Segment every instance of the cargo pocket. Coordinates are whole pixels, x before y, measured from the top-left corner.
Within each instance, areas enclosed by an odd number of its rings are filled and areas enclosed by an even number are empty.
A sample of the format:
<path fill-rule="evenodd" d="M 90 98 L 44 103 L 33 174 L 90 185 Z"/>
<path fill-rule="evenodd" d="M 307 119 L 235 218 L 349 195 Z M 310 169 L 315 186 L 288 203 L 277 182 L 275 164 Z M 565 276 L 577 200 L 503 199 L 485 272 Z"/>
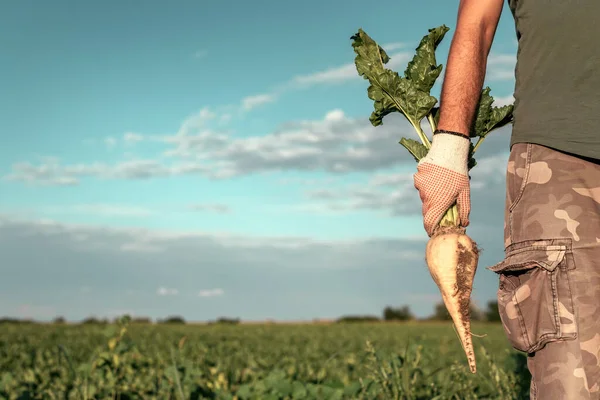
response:
<path fill-rule="evenodd" d="M 551 239 L 514 243 L 506 249 L 505 260 L 489 268 L 500 276 L 497 296 L 500 316 L 509 341 L 515 349 L 529 353 L 536 352 L 550 342 L 577 338 L 577 331 L 573 303 L 570 275 L 575 267 L 571 251 L 571 243 L 569 239 Z"/>

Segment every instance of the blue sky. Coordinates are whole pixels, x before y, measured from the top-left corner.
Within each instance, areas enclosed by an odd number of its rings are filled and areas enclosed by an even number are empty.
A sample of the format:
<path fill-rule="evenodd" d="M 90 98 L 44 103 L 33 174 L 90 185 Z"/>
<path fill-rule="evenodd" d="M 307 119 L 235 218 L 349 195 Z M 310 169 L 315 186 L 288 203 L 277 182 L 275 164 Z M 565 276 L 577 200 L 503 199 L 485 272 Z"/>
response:
<path fill-rule="evenodd" d="M 445 24 L 451 29 L 438 51 L 438 62 L 444 64 L 456 21 L 456 3 L 423 0 L 418 3 L 379 1 L 366 9 L 362 1 L 301 2 L 241 1 L 227 3 L 180 1 L 171 3 L 148 1 L 142 6 L 129 2 L 19 1 L 0 5 L 0 87 L 0 134 L 5 145 L 0 147 L 0 251 L 5 255 L 0 286 L 0 314 L 48 319 L 60 314 L 75 320 L 91 315 L 110 316 L 124 312 L 156 318 L 177 313 L 193 321 L 227 316 L 248 319 L 302 319 L 338 317 L 343 314 L 379 314 L 385 305 L 410 304 L 417 315 L 428 315 L 440 298 L 423 262 L 425 236 L 419 212 L 419 199 L 410 179 L 416 165 L 397 141 L 403 136 L 417 138 L 412 129 L 399 115 L 387 118 L 382 127 L 372 128 L 367 120 L 373 106 L 366 94 L 367 82 L 357 77 L 349 37 L 361 27 L 392 55 L 391 68 L 402 72 L 426 29 Z M 482 147 L 479 165 L 473 173 L 472 235 L 484 248 L 473 298 L 482 305 L 495 296 L 496 276 L 484 268 L 502 257 L 503 178 L 510 128 L 497 131 Z M 490 56 L 486 81 L 500 104 L 512 101 L 516 44 L 511 15 L 505 8 Z M 441 78 L 432 93 L 438 97 Z"/>

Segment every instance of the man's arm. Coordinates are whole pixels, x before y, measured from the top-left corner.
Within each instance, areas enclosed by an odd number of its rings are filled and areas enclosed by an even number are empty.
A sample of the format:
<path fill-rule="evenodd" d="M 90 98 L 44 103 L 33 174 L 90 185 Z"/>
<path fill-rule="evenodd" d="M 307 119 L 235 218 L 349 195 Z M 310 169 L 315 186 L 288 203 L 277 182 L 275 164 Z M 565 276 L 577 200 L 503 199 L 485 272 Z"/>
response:
<path fill-rule="evenodd" d="M 451 43 L 441 95 L 440 104 L 440 118 L 437 129 L 459 132 L 469 136 L 482 88 L 486 71 L 487 58 L 491 47 L 502 10 L 504 0 L 461 0 L 459 6 L 456 30 Z"/>

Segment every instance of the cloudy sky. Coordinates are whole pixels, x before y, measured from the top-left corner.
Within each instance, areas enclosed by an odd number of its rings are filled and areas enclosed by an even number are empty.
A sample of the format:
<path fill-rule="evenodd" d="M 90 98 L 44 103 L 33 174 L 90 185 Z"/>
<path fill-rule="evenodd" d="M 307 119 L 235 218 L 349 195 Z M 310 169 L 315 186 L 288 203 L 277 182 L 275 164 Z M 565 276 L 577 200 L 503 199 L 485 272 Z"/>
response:
<path fill-rule="evenodd" d="M 173 2 L 93 2 L 21 0 L 0 5 L 0 133 L 4 144 L 0 148 L 0 315 L 49 319 L 59 315 L 75 321 L 91 315 L 111 317 L 125 312 L 155 318 L 177 314 L 189 320 L 208 320 L 223 316 L 254 320 L 332 318 L 347 314 L 380 314 L 384 306 L 409 304 L 418 316 L 429 315 L 440 297 L 424 263 L 425 234 L 420 213 L 420 201 L 411 181 L 416 163 L 398 143 L 400 137 L 418 138 L 402 116 L 387 116 L 383 126 L 374 129 L 368 121 L 373 105 L 366 95 L 367 82 L 357 77 L 350 37 L 361 27 L 383 46 L 392 57 L 391 68 L 402 72 L 426 30 L 446 23 L 451 29 L 438 51 L 438 62 L 444 64 L 455 25 L 457 2 L 422 0 L 418 2 L 376 1 L 366 9 L 364 0 L 286 2 L 267 0 L 216 2 L 179 1 Z M 482 147 L 472 178 L 472 224 L 468 231 L 483 249 L 473 297 L 482 306 L 496 295 L 496 276 L 485 268 L 502 258 L 504 175 L 510 128 L 495 131 Z M 486 81 L 499 103 L 512 101 L 516 44 L 510 12 L 505 8 L 492 50 Z M 431 93 L 439 98 L 439 82 Z"/>

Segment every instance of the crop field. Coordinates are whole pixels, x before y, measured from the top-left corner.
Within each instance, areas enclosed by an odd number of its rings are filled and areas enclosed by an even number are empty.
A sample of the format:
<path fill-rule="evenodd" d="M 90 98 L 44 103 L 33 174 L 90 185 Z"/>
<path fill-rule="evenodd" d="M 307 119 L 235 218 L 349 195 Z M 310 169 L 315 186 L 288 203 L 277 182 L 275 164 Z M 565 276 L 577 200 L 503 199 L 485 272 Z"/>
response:
<path fill-rule="evenodd" d="M 108 325 L 2 325 L 0 332 L 0 399 L 329 399 L 521 399 L 527 397 L 529 377 L 522 356 L 511 350 L 499 324 L 474 323 L 473 333 L 485 337 L 474 337 L 478 366 L 477 374 L 470 374 L 460 343 L 450 322 L 387 323 L 275 324 L 201 325 L 129 324 L 125 322 Z"/>

